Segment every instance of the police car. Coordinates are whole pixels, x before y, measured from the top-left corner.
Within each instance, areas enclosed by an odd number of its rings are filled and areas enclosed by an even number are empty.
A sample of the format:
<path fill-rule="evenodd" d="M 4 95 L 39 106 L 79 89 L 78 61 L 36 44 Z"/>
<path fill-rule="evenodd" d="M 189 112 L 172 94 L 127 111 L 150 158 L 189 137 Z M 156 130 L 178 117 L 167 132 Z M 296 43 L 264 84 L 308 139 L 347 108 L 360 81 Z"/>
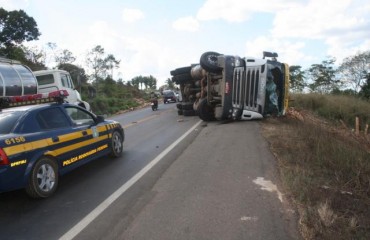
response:
<path fill-rule="evenodd" d="M 101 116 L 97 116 L 76 105 L 64 103 L 62 98 L 69 94 L 65 91 L 58 91 L 47 94 L 37 94 L 14 97 L 0 97 L 0 193 L 24 188 L 31 197 L 38 198 L 45 198 L 51 196 L 57 189 L 59 177 L 88 162 L 106 155 L 117 157 L 122 156 L 124 136 L 124 130 L 118 122 L 111 120 L 106 120 Z"/>

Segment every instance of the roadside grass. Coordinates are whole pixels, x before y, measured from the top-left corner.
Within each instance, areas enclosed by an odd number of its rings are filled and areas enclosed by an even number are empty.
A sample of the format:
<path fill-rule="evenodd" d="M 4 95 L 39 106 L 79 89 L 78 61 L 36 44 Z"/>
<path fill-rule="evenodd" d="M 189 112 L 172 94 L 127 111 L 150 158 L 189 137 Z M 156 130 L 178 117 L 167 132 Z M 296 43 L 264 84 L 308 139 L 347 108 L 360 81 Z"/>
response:
<path fill-rule="evenodd" d="M 370 102 L 362 100 L 358 98 L 349 96 L 341 95 L 327 95 L 311 93 L 309 94 L 292 94 L 292 100 L 291 105 L 296 108 L 308 110 L 312 111 L 318 115 L 332 121 L 336 124 L 340 124 L 340 120 L 347 124 L 348 127 L 355 128 L 355 119 L 357 116 L 360 120 L 360 128 L 363 129 L 365 128 L 365 123 L 370 124 Z"/>
<path fill-rule="evenodd" d="M 95 114 L 101 115 L 105 114 L 107 115 L 111 115 L 123 110 L 125 110 L 133 108 L 140 106 L 140 103 L 133 98 L 126 99 L 122 98 L 106 97 L 102 96 L 104 97 L 97 97 L 93 99 L 90 103 L 92 109 Z"/>
<path fill-rule="evenodd" d="M 305 112 L 300 119 L 290 115 L 280 118 L 269 118 L 262 121 L 263 132 L 278 160 L 278 164 L 283 185 L 288 198 L 290 198 L 297 207 L 300 217 L 300 230 L 304 239 L 370 239 L 370 152 L 366 142 L 358 141 L 353 134 L 347 134 L 341 130 L 335 131 L 331 124 L 341 119 L 348 125 L 352 116 L 363 116 L 360 118 L 369 121 L 370 103 L 364 104 L 355 100 L 351 102 L 347 97 L 327 96 L 301 96 L 295 97 L 294 106 L 297 112 L 310 110 L 313 112 Z M 313 113 L 321 114 L 326 119 L 321 119 Z M 335 113 L 336 108 L 341 114 Z M 353 107 L 350 103 L 358 105 Z M 342 107 L 335 106 L 339 103 Z M 365 114 L 364 109 L 368 109 Z M 328 125 L 327 120 L 331 120 Z"/>

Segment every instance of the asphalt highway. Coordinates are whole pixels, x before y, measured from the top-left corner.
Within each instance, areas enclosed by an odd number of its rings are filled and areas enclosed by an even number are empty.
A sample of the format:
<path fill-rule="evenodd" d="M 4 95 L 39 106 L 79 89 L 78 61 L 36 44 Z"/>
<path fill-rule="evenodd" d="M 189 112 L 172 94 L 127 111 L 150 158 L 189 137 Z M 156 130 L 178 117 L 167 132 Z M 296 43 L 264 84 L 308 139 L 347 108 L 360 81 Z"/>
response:
<path fill-rule="evenodd" d="M 280 189 L 275 166 L 275 161 L 259 131 L 259 122 L 235 122 L 224 124 L 214 122 L 206 124 L 197 117 L 178 117 L 175 104 L 161 104 L 158 111 L 152 111 L 149 107 L 112 117 L 124 126 L 126 133 L 123 156 L 118 159 L 103 158 L 90 163 L 61 178 L 58 190 L 53 197 L 43 200 L 31 200 L 22 190 L 0 194 L 0 239 L 184 239 L 299 239 L 297 231 L 295 211 L 289 205 Z"/>

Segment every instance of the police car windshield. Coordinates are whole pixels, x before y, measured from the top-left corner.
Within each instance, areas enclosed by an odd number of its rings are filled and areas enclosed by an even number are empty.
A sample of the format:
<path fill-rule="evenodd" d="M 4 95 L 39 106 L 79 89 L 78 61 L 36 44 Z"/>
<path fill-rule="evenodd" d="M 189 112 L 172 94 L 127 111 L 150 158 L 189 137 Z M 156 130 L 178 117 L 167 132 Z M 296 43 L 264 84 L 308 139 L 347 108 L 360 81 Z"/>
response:
<path fill-rule="evenodd" d="M 9 134 L 10 132 L 14 127 L 17 121 L 23 112 L 0 112 L 0 135 L 5 134 Z"/>

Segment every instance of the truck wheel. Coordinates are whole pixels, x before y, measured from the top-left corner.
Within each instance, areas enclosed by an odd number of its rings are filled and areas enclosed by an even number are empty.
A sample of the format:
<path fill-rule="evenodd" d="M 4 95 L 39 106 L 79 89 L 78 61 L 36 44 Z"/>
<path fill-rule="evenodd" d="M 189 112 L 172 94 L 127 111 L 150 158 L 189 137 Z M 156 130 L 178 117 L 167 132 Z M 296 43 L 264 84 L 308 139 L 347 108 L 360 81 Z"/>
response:
<path fill-rule="evenodd" d="M 209 72 L 218 72 L 222 70 L 222 68 L 218 66 L 218 61 L 217 57 L 222 54 L 220 54 L 216 52 L 206 52 L 202 54 L 200 60 L 200 64 L 202 68 Z"/>
<path fill-rule="evenodd" d="M 193 103 L 189 102 L 183 102 L 182 105 L 182 110 L 193 110 Z"/>
<path fill-rule="evenodd" d="M 215 117 L 214 112 L 212 107 L 208 105 L 207 100 L 206 98 L 202 99 L 201 99 L 198 106 L 198 112 L 200 119 L 202 119 L 204 121 L 214 121 L 215 119 Z"/>
<path fill-rule="evenodd" d="M 188 73 L 190 74 L 191 68 L 191 66 L 187 66 L 187 67 L 178 68 L 174 70 L 170 71 L 170 74 L 173 76 L 181 74 Z"/>
<path fill-rule="evenodd" d="M 110 156 L 114 158 L 120 157 L 122 155 L 123 149 L 123 139 L 121 135 L 118 131 L 114 131 L 112 135 L 111 142 L 111 152 Z"/>
<path fill-rule="evenodd" d="M 183 115 L 186 116 L 197 116 L 198 115 L 196 111 L 192 110 L 183 110 Z"/>
<path fill-rule="evenodd" d="M 33 198 L 45 198 L 51 196 L 56 190 L 58 183 L 58 167 L 56 162 L 52 159 L 48 157 L 43 157 L 37 161 L 31 171 L 28 184 L 25 189 L 28 195 Z"/>
<path fill-rule="evenodd" d="M 172 77 L 172 81 L 176 83 L 177 84 L 181 84 L 185 83 L 190 82 L 192 81 L 192 77 L 191 77 L 190 73 L 182 73 L 184 74 L 179 74 Z"/>

